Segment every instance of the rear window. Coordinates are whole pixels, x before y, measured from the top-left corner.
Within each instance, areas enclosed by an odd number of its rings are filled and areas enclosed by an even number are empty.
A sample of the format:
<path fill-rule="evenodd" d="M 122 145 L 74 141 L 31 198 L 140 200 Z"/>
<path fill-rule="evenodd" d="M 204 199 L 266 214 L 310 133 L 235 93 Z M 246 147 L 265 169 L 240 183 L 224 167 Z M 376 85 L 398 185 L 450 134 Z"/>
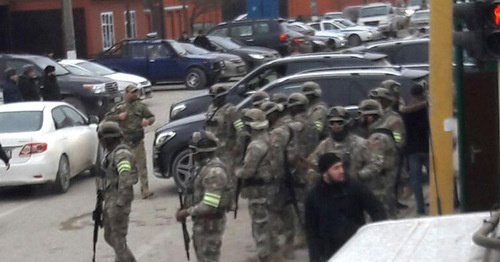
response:
<path fill-rule="evenodd" d="M 386 6 L 379 6 L 377 7 L 368 7 L 362 8 L 360 13 L 360 17 L 368 17 L 379 16 L 383 16 L 388 14 L 388 11 Z"/>
<path fill-rule="evenodd" d="M 42 126 L 43 120 L 43 116 L 42 111 L 24 111 L 22 112 L 0 112 L 0 123 L 10 123 L 8 124 L 4 124 L 0 125 L 0 134 L 3 133 L 31 132 L 40 130 Z"/>

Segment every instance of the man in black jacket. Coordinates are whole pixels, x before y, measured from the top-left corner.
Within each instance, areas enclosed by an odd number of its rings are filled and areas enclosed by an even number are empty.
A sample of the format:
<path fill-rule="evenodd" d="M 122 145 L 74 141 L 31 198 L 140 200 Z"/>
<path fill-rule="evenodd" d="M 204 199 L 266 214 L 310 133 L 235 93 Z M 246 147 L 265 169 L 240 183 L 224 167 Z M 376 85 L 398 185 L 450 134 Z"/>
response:
<path fill-rule="evenodd" d="M 42 80 L 41 93 L 44 101 L 60 101 L 61 97 L 60 88 L 58 84 L 55 72 L 55 67 L 50 65 L 44 69 L 45 74 Z"/>
<path fill-rule="evenodd" d="M 26 101 L 40 101 L 40 90 L 36 82 L 36 78 L 34 70 L 33 65 L 25 65 L 23 68 L 23 74 L 19 76 L 18 83 L 18 87 L 22 95 L 23 100 Z"/>
<path fill-rule="evenodd" d="M 2 87 L 3 89 L 3 96 L 4 102 L 5 104 L 17 102 L 21 102 L 22 101 L 22 97 L 20 92 L 17 86 L 17 82 L 18 76 L 17 78 L 16 70 L 13 68 L 8 68 L 5 72 L 6 78 L 4 82 Z"/>
<path fill-rule="evenodd" d="M 361 226 L 365 224 L 364 210 L 368 213 L 373 221 L 379 221 L 387 218 L 385 211 L 381 203 L 366 186 L 355 180 L 349 180 L 348 175 L 344 174 L 343 164 L 340 158 L 334 153 L 326 153 L 320 157 L 318 165 L 318 171 L 322 175 L 322 179 L 309 193 L 306 199 L 305 206 L 305 227 L 309 251 L 310 262 L 320 262 L 327 261 Z"/>

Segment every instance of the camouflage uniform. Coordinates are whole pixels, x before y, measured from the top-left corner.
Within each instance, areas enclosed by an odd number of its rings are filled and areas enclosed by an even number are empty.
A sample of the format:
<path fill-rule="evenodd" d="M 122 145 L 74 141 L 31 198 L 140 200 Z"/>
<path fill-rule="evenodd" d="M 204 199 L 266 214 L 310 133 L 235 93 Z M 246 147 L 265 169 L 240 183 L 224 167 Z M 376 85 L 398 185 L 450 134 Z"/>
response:
<path fill-rule="evenodd" d="M 251 127 L 251 141 L 247 148 L 243 166 L 237 173 L 237 177 L 243 180 L 243 184 L 242 197 L 249 200 L 249 210 L 252 223 L 252 234 L 256 244 L 257 252 L 258 256 L 261 261 L 267 261 L 272 254 L 271 250 L 271 246 L 274 241 L 270 226 L 269 201 L 274 187 L 273 182 L 273 174 L 271 171 L 271 158 L 273 157 L 270 153 L 270 140 L 267 132 L 268 124 L 264 112 L 258 109 L 249 109 L 244 116 L 246 125 Z"/>
<path fill-rule="evenodd" d="M 255 108 L 260 108 L 263 103 L 271 100 L 270 99 L 269 95 L 266 92 L 262 91 L 258 91 L 253 94 L 252 95 L 250 99 L 252 104 L 252 107 Z"/>
<path fill-rule="evenodd" d="M 133 190 L 133 185 L 138 181 L 136 163 L 129 147 L 124 144 L 120 144 L 112 151 L 106 154 L 103 160 L 102 167 L 105 172 L 105 176 L 100 186 L 104 193 L 103 223 L 104 231 L 104 237 L 107 243 L 114 249 L 116 257 L 114 261 L 121 262 L 132 262 L 136 260 L 127 245 L 126 237 L 128 232 L 129 216 L 131 209 L 131 205 L 134 197 Z M 110 123 L 101 123 L 100 128 L 103 126 Z"/>
<path fill-rule="evenodd" d="M 311 141 L 311 143 L 315 146 L 324 138 L 328 135 L 328 131 L 326 127 L 328 118 L 328 105 L 320 100 L 322 94 L 321 89 L 317 83 L 313 82 L 307 82 L 302 85 L 302 92 L 309 100 L 309 105 L 307 113 L 308 118 L 313 122 L 316 128 L 315 132 L 316 132 L 318 137 L 315 142 Z"/>
<path fill-rule="evenodd" d="M 153 194 L 149 189 L 147 167 L 146 155 L 144 141 L 144 129 L 142 126 L 142 120 L 146 119 L 151 126 L 155 121 L 155 117 L 146 105 L 138 99 L 133 101 L 126 101 L 119 103 L 108 112 L 105 117 L 105 121 L 113 121 L 117 122 L 124 133 L 125 137 L 125 142 L 132 148 L 132 152 L 136 159 L 139 176 L 141 192 L 144 199 Z M 125 120 L 120 120 L 118 116 L 122 113 L 126 113 L 126 116 Z M 127 92 L 132 89 L 127 86 Z"/>
<path fill-rule="evenodd" d="M 367 155 L 366 164 L 358 173 L 358 177 L 367 184 L 377 198 L 383 203 L 389 218 L 396 218 L 397 213 L 395 196 L 394 191 L 394 186 L 396 181 L 396 177 L 398 172 L 399 158 L 398 150 L 389 130 L 379 129 L 373 132 L 372 132 L 367 141 L 366 146 Z M 361 114 L 364 115 L 375 114 L 382 115 L 382 111 L 379 103 L 373 100 L 366 100 L 361 102 L 360 107 Z M 378 105 L 378 108 L 369 113 L 368 110 L 363 111 L 367 104 Z M 373 111 L 378 111 L 378 113 L 374 113 Z"/>

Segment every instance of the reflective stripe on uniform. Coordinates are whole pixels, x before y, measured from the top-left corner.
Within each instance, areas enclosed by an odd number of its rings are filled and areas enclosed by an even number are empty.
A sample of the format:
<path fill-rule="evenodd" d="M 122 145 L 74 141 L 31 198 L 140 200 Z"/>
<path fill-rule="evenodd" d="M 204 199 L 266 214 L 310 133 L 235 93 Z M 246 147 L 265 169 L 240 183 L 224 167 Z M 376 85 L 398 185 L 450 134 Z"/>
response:
<path fill-rule="evenodd" d="M 314 123 L 316 127 L 319 131 L 322 131 L 323 129 L 323 123 L 320 121 L 315 121 Z"/>
<path fill-rule="evenodd" d="M 242 120 L 240 119 L 237 120 L 233 122 L 233 127 L 234 125 L 235 129 L 239 129 L 243 128 L 244 124 Z"/>
<path fill-rule="evenodd" d="M 393 136 L 396 143 L 401 143 L 402 139 L 401 134 L 397 132 L 393 132 Z"/>
<path fill-rule="evenodd" d="M 210 193 L 206 193 L 204 194 L 203 203 L 211 207 L 217 208 L 219 206 L 221 197 L 218 195 Z"/>
<path fill-rule="evenodd" d="M 118 174 L 119 173 L 121 173 L 127 171 L 131 171 L 131 165 L 130 161 L 126 160 L 124 160 L 120 161 L 117 165 Z"/>

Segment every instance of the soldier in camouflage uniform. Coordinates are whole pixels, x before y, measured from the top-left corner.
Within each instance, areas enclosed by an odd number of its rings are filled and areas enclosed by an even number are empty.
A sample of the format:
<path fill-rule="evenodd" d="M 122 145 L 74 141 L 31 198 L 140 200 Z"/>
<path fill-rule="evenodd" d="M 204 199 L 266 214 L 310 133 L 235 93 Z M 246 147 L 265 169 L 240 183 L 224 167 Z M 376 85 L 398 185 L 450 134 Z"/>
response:
<path fill-rule="evenodd" d="M 252 104 L 252 107 L 255 108 L 259 109 L 264 102 L 270 101 L 270 97 L 269 96 L 266 92 L 262 91 L 258 91 L 253 94 L 252 95 L 250 99 Z"/>
<path fill-rule="evenodd" d="M 229 182 L 231 184 L 235 184 L 234 174 L 236 166 L 239 165 L 239 161 L 242 157 L 242 147 L 245 136 L 243 129 L 244 125 L 235 106 L 226 102 L 226 96 L 228 92 L 227 86 L 222 86 L 212 86 L 209 91 L 210 95 L 212 98 L 212 104 L 210 105 L 206 115 L 206 125 L 205 130 L 213 134 L 219 140 L 219 145 L 216 152 L 216 156 L 224 163 L 226 164 Z"/>
<path fill-rule="evenodd" d="M 317 167 L 320 156 L 326 153 L 334 153 L 337 155 L 342 157 L 345 168 L 346 174 L 351 178 L 357 179 L 357 174 L 364 164 L 364 157 L 366 144 L 366 140 L 350 132 L 350 123 L 351 119 L 350 115 L 344 107 L 340 106 L 336 106 L 331 109 L 328 116 L 329 122 L 330 136 L 321 142 L 311 155 L 309 156 L 308 161 L 314 168 L 309 172 L 314 172 L 319 180 L 320 176 L 315 171 Z"/>
<path fill-rule="evenodd" d="M 106 175 L 98 180 L 98 189 L 104 194 L 103 223 L 105 240 L 115 250 L 115 261 L 120 262 L 132 262 L 137 261 L 128 247 L 126 237 L 128 232 L 129 216 L 131 209 L 131 205 L 134 197 L 133 190 L 133 185 L 137 183 L 138 177 L 136 164 L 130 148 L 123 141 L 124 136 L 117 123 L 111 122 L 102 122 L 98 128 L 98 135 L 101 143 L 105 150 L 105 156 L 103 160 L 102 167 Z"/>
<path fill-rule="evenodd" d="M 302 93 L 306 96 L 309 101 L 309 104 L 307 114 L 309 119 L 314 122 L 318 136 L 317 140 L 311 143 L 317 146 L 322 139 L 328 136 L 328 131 L 326 127 L 327 123 L 328 107 L 326 103 L 321 100 L 321 96 L 322 92 L 320 86 L 314 82 L 310 81 L 306 82 L 302 85 Z"/>
<path fill-rule="evenodd" d="M 251 261 L 277 261 L 276 255 L 271 252 L 272 243 L 276 241 L 271 233 L 269 207 L 269 202 L 274 186 L 274 179 L 271 167 L 271 158 L 273 157 L 270 153 L 270 140 L 267 131 L 269 125 L 264 112 L 259 109 L 248 109 L 244 115 L 244 123 L 251 137 L 251 141 L 247 148 L 243 166 L 238 170 L 237 175 L 238 179 L 242 179 L 243 183 L 242 197 L 248 199 L 250 216 L 252 221 L 252 232 L 257 250 L 257 258 L 251 258 Z"/>
<path fill-rule="evenodd" d="M 276 93 L 272 95 L 271 100 L 273 102 L 277 104 L 280 108 L 281 112 L 283 112 L 281 119 L 282 122 L 287 122 L 291 120 L 291 116 L 287 113 L 287 107 L 288 97 L 286 94 L 282 93 Z"/>
<path fill-rule="evenodd" d="M 225 164 L 214 155 L 217 148 L 217 139 L 213 134 L 203 131 L 193 133 L 190 145 L 195 166 L 195 173 L 192 180 L 192 183 L 186 191 L 186 202 L 187 208 L 178 211 L 176 215 L 177 221 L 182 222 L 189 216 L 192 216 L 193 226 L 193 241 L 194 247 L 198 261 L 203 262 L 215 262 L 219 261 L 223 235 L 225 230 L 226 222 L 226 212 L 229 206 L 232 196 L 229 187 L 230 186 Z"/>
<path fill-rule="evenodd" d="M 361 181 L 365 182 L 379 200 L 383 203 L 389 218 L 396 218 L 397 213 L 396 206 L 396 201 L 394 191 L 394 187 L 398 170 L 399 156 L 397 148 L 391 130 L 383 128 L 372 128 L 380 119 L 383 114 L 381 106 L 376 100 L 368 99 L 361 102 L 359 106 L 360 115 L 363 125 L 372 131 L 366 143 L 366 164 L 358 173 L 358 177 Z"/>
<path fill-rule="evenodd" d="M 400 96 L 400 94 L 401 84 L 395 80 L 389 79 L 388 80 L 382 81 L 380 85 L 384 88 L 390 90 L 393 95 L 394 99 L 394 103 L 392 107 L 395 112 L 400 113 L 400 106 L 404 106 L 406 105 L 404 100 Z"/>
<path fill-rule="evenodd" d="M 150 197 L 155 193 L 149 189 L 147 168 L 146 155 L 144 143 L 144 128 L 149 125 L 152 125 L 155 121 L 155 117 L 144 103 L 141 102 L 138 96 L 138 88 L 134 85 L 130 85 L 126 87 L 125 94 L 125 101 L 117 104 L 111 111 L 106 114 L 105 119 L 107 121 L 113 121 L 117 122 L 124 133 L 125 137 L 125 142 L 132 148 L 132 152 L 136 158 L 139 174 L 140 186 L 143 200 Z"/>
<path fill-rule="evenodd" d="M 401 151 L 406 143 L 406 131 L 404 123 L 401 116 L 393 110 L 392 106 L 394 102 L 394 98 L 393 94 L 390 90 L 383 88 L 379 87 L 374 89 L 370 93 L 370 98 L 376 100 L 382 105 L 383 115 L 379 121 L 370 127 L 371 130 L 379 128 L 383 128 L 391 130 L 398 149 Z"/>
<path fill-rule="evenodd" d="M 273 102 L 264 102 L 261 108 L 266 114 L 270 127 L 268 132 L 271 140 L 271 146 L 270 151 L 272 156 L 271 161 L 271 171 L 274 175 L 275 180 L 273 194 L 270 201 L 271 227 L 272 234 L 276 236 L 284 235 L 285 241 L 284 246 L 280 246 L 277 242 L 272 243 L 272 251 L 275 253 L 281 250 L 286 259 L 294 259 L 294 250 L 293 245 L 295 233 L 295 225 L 293 209 L 290 200 L 289 190 L 286 185 L 286 180 L 284 167 L 286 148 L 291 138 L 291 131 L 287 124 L 287 120 L 284 117 L 283 106 Z"/>

